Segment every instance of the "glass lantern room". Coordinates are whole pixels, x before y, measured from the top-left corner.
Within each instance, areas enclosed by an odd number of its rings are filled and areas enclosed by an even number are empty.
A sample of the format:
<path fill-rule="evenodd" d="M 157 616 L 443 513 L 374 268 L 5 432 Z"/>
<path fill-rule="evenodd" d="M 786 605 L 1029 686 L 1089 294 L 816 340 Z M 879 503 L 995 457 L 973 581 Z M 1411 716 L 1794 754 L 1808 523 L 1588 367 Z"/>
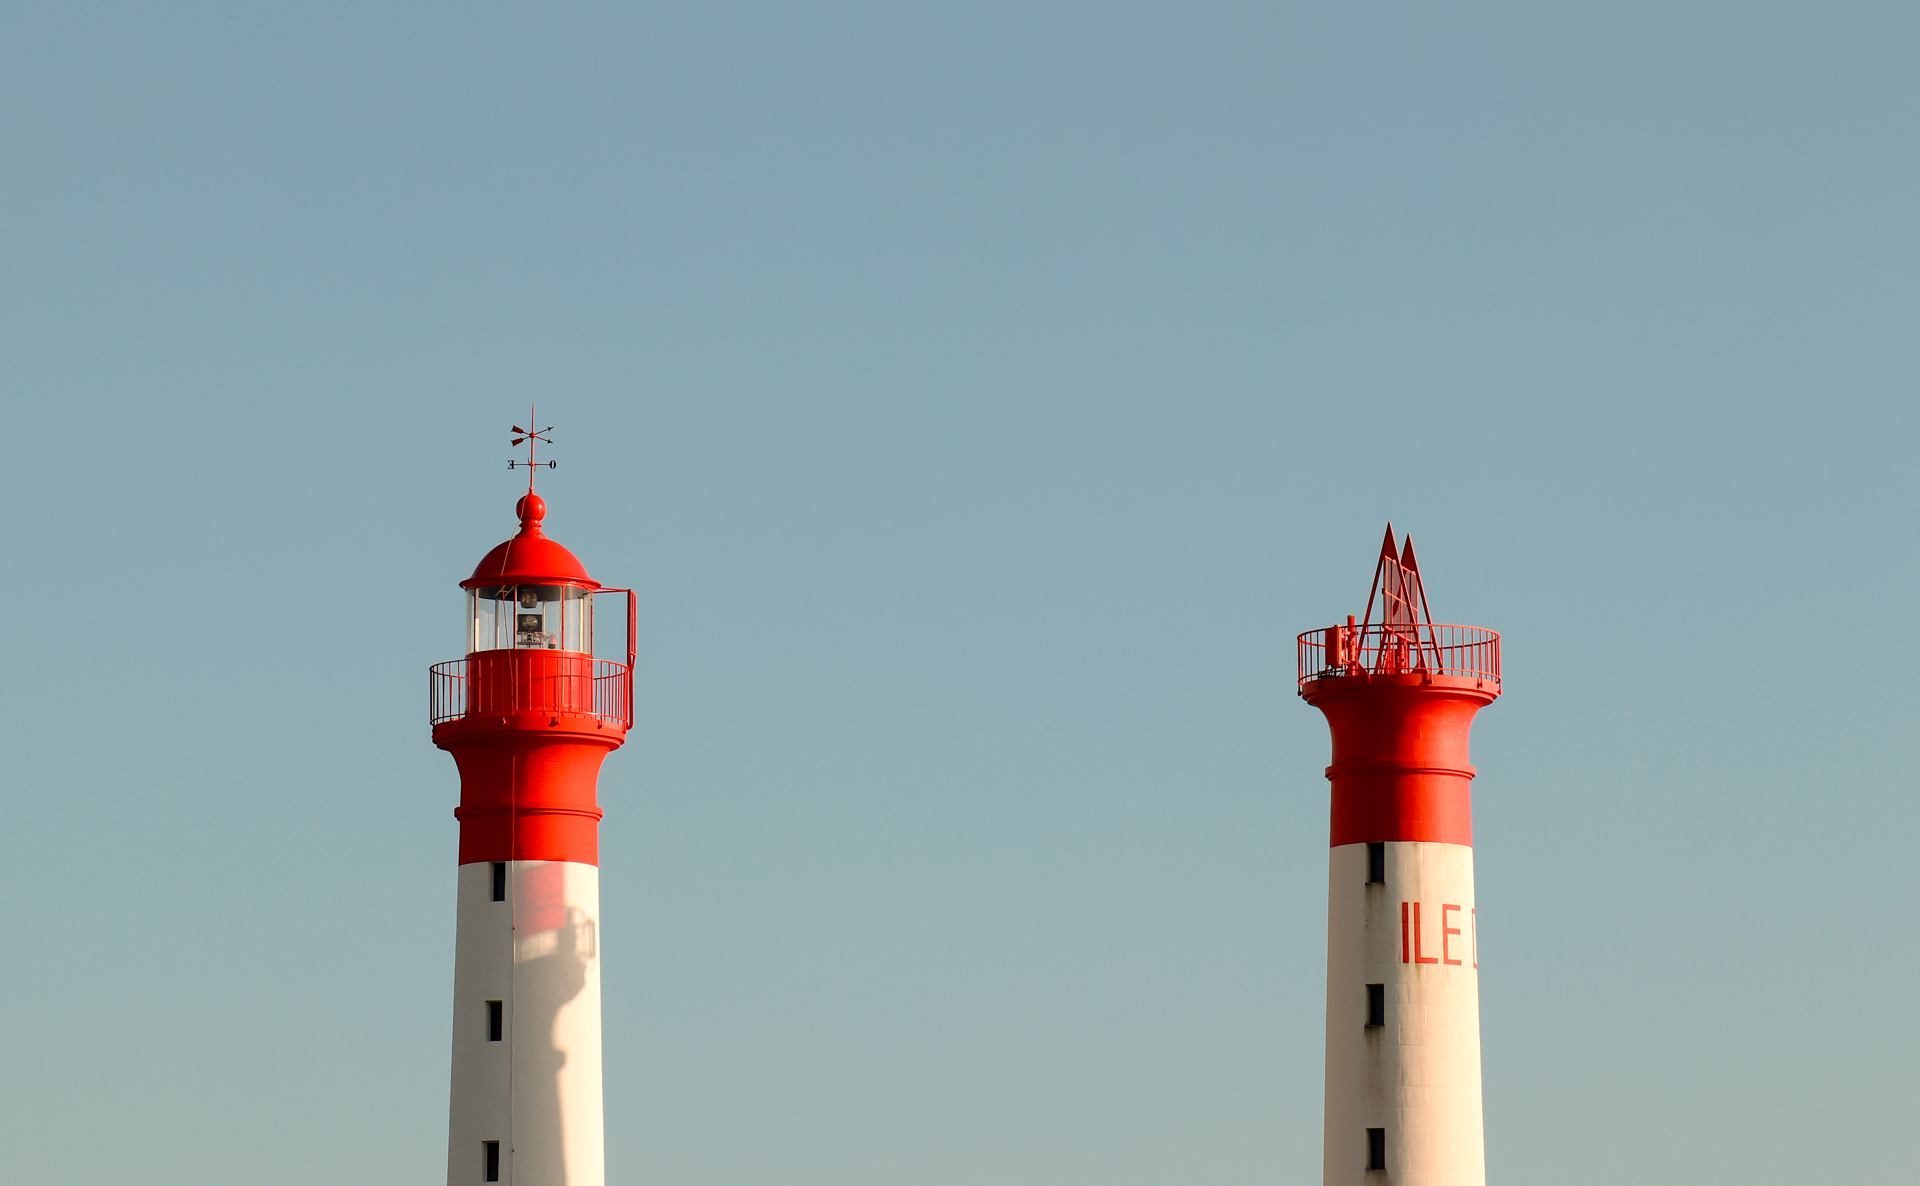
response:
<path fill-rule="evenodd" d="M 592 653 L 592 590 L 570 585 L 546 584 L 481 585 L 468 590 L 470 635 L 468 653 L 515 649 L 532 649 Z"/>

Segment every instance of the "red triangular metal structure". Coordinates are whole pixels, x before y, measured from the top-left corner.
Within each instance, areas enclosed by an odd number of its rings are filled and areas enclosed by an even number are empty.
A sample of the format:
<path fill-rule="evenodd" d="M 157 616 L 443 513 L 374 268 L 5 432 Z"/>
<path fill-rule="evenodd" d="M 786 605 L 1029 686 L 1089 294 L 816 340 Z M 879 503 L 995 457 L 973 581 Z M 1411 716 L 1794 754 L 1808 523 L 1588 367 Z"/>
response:
<path fill-rule="evenodd" d="M 1439 651 L 1411 537 L 1406 538 L 1403 547 L 1397 547 L 1392 524 L 1388 523 L 1358 636 L 1364 640 L 1370 635 L 1376 601 L 1380 605 L 1379 640 L 1374 671 L 1384 673 L 1427 670 L 1430 655 L 1434 668 L 1439 668 Z"/>

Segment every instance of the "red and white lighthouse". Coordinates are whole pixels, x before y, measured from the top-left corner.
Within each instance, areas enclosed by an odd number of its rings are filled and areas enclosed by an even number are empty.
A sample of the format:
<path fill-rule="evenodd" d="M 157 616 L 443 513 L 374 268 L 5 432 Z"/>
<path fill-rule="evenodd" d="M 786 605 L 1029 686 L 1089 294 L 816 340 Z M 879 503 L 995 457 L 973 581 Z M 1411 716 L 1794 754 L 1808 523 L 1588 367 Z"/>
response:
<path fill-rule="evenodd" d="M 1477 916 L 1474 887 L 1468 737 L 1474 714 L 1500 694 L 1499 635 L 1478 627 L 1432 624 L 1411 540 L 1398 550 L 1389 525 L 1363 618 L 1298 636 L 1299 695 L 1325 715 L 1332 735 L 1328 964 L 1323 1171 L 1325 1186 L 1485 1186 L 1478 997 Z"/>
<path fill-rule="evenodd" d="M 465 581 L 468 655 L 431 668 L 432 737 L 435 745 L 453 754 L 460 775 L 459 839 L 448 1186 L 496 1182 L 538 1186 L 603 1186 L 605 1178 L 602 1096 L 597 775 L 604 757 L 623 743 L 632 724 L 633 594 L 599 585 L 570 551 L 544 534 L 545 504 L 530 480 L 516 507 L 520 525 L 516 535 L 489 551 Z M 597 658 L 594 649 L 596 594 L 626 593 L 626 663 Z M 515 428 L 515 442 L 533 448 L 545 430 Z"/>

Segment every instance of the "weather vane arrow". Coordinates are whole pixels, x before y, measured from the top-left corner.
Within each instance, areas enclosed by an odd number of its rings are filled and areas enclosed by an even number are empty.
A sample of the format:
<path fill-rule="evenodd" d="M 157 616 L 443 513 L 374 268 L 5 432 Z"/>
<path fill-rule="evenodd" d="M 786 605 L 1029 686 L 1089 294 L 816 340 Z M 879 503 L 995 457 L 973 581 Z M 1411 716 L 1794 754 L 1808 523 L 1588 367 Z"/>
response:
<path fill-rule="evenodd" d="M 551 436 L 545 435 L 552 431 L 552 426 L 530 427 L 537 423 L 533 414 L 534 408 L 530 406 L 528 428 L 517 425 L 510 426 L 513 434 L 511 445 L 517 447 L 524 443 L 529 451 L 526 460 L 515 459 L 509 460 L 509 469 L 527 468 L 530 472 L 528 490 L 531 495 L 534 489 L 534 470 L 542 466 L 549 469 L 557 469 L 557 461 L 538 462 L 536 452 L 538 443 L 552 444 Z"/>

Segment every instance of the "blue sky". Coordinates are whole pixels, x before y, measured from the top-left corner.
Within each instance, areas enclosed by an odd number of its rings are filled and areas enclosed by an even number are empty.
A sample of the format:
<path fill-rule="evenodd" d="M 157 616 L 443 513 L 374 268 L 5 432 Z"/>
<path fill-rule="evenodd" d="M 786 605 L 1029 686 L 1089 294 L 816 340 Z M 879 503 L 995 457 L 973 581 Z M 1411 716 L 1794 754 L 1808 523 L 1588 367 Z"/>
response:
<path fill-rule="evenodd" d="M 1292 696 L 1292 635 L 1359 609 L 1383 522 L 1414 532 L 1436 616 L 1503 631 L 1508 689 L 1474 737 L 1488 1156 L 1494 1180 L 1564 1184 L 1911 1180 L 1920 1164 L 1904 1133 L 1920 1040 L 1896 1018 L 1913 980 L 1910 735 L 1916 431 L 1915 15 L 1886 4 L 950 5 L 11 5 L 0 15 L 1 309 L 19 615 L 5 651 L 11 928 L 0 1084 L 0 1176 L 19 1182 L 431 1182 L 443 1173 L 457 781 L 426 733 L 425 667 L 462 649 L 458 579 L 514 525 L 505 428 L 534 400 L 556 429 L 548 527 L 603 580 L 641 590 L 640 724 L 602 777 L 609 1168 L 614 1181 L 708 1186 L 1142 1186 L 1312 1182 L 1318 1173 L 1326 815 L 1323 724 Z"/>

